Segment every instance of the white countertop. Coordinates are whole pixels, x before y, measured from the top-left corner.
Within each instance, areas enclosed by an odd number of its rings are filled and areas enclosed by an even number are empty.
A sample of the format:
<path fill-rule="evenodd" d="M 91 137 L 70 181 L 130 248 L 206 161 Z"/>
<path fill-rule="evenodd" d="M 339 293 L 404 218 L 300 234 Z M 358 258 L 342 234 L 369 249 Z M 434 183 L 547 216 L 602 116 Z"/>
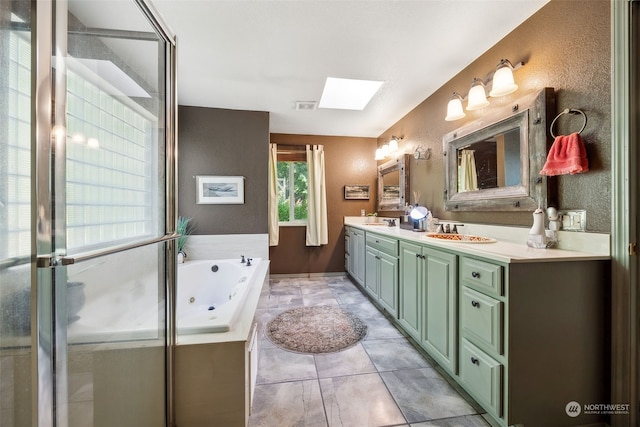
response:
<path fill-rule="evenodd" d="M 526 239 L 527 229 L 512 227 L 498 227 L 508 229 L 495 231 L 493 235 L 486 233 L 488 229 L 484 229 L 482 235 L 475 230 L 482 230 L 482 226 L 473 228 L 470 224 L 469 229 L 475 231 L 467 233 L 467 228 L 460 234 L 471 234 L 480 235 L 497 239 L 496 243 L 465 243 L 440 240 L 428 237 L 426 232 L 420 232 L 383 225 L 368 225 L 358 217 L 345 217 L 344 224 L 364 230 L 408 241 L 476 256 L 504 263 L 549 262 L 581 261 L 596 260 L 610 260 L 610 255 L 604 251 L 609 247 L 604 243 L 605 239 L 608 243 L 608 235 L 598 234 L 593 236 L 587 235 L 592 233 L 582 233 L 576 237 L 582 242 L 592 240 L 592 247 L 597 248 L 592 252 L 588 252 L 564 249 L 536 249 L 526 246 Z M 524 235 L 521 244 L 499 238 L 505 232 L 519 236 Z M 580 243 L 585 247 L 591 246 Z M 382 221 L 382 217 L 375 220 Z"/>

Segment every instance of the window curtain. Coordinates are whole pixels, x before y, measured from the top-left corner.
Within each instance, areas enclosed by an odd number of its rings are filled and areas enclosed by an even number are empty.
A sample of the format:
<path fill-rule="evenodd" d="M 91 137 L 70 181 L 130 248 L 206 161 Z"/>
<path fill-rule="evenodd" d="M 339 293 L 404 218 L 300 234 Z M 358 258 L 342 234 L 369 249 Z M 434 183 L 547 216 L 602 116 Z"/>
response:
<path fill-rule="evenodd" d="M 460 192 L 474 191 L 478 190 L 476 165 L 474 151 L 472 150 L 461 150 L 461 179 Z"/>
<path fill-rule="evenodd" d="M 307 145 L 306 149 L 308 173 L 308 212 L 306 234 L 306 246 L 318 246 L 328 244 L 327 207 L 326 202 L 325 167 L 323 146 L 319 145 Z"/>
<path fill-rule="evenodd" d="M 278 203 L 277 180 L 277 144 L 269 144 L 269 193 L 268 202 L 269 206 L 268 211 L 268 222 L 269 246 L 277 246 L 279 242 L 279 220 Z"/>

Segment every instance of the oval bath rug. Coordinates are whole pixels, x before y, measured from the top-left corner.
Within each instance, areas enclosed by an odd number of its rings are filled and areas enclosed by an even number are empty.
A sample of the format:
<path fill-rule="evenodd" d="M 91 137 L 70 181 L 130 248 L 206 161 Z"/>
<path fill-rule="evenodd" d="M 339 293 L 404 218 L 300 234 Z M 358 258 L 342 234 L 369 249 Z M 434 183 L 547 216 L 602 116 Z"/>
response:
<path fill-rule="evenodd" d="M 352 313 L 346 310 L 331 306 L 312 306 L 310 307 L 301 307 L 287 310 L 279 314 L 267 324 L 265 331 L 268 338 L 277 346 L 286 350 L 302 353 L 327 353 L 340 351 L 354 345 L 367 334 L 367 326 L 362 320 Z"/>

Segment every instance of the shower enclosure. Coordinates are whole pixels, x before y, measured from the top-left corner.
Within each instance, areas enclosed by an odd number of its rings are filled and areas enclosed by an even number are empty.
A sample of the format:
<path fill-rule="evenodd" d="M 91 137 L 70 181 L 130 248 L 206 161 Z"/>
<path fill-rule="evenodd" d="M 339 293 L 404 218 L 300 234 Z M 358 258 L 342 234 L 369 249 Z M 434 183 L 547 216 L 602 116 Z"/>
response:
<path fill-rule="evenodd" d="M 3 427 L 42 426 L 167 426 L 171 417 L 171 360 L 173 296 L 175 281 L 175 79 L 175 39 L 147 1 L 18 1 L 0 0 L 0 423 Z"/>

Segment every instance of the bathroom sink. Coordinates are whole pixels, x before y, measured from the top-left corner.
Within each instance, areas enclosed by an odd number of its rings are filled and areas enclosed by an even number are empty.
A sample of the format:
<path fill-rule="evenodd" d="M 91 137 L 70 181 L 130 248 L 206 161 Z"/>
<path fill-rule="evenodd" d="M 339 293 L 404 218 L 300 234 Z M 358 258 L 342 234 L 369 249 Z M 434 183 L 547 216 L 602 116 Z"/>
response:
<path fill-rule="evenodd" d="M 368 222 L 366 223 L 362 223 L 362 225 L 375 226 L 388 226 L 388 223 L 386 222 Z"/>
<path fill-rule="evenodd" d="M 426 236 L 430 238 L 442 240 L 451 242 L 466 243 L 495 243 L 497 240 L 489 237 L 471 235 L 459 234 L 437 233 L 427 233 Z"/>

